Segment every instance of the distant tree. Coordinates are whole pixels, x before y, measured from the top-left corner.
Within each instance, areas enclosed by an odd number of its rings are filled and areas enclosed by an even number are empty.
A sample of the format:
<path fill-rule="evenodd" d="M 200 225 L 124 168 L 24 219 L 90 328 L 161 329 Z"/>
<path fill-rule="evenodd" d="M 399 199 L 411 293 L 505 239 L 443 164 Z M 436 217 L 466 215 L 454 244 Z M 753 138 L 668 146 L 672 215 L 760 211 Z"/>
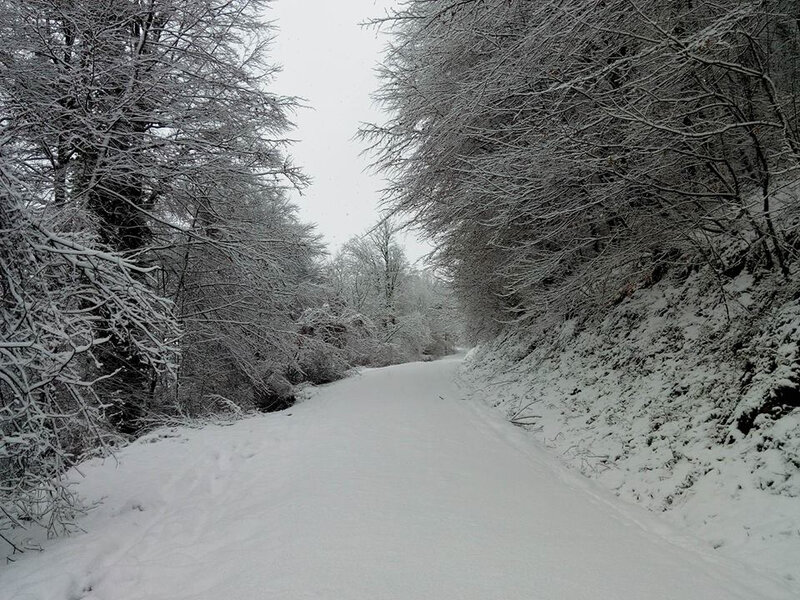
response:
<path fill-rule="evenodd" d="M 384 328 L 389 328 L 395 317 L 397 299 L 404 284 L 404 277 L 408 270 L 408 264 L 404 253 L 397 241 L 397 226 L 389 218 L 381 221 L 364 235 L 350 240 L 343 246 L 333 261 L 331 270 L 336 293 L 342 297 L 347 305 L 369 316 Z"/>
<path fill-rule="evenodd" d="M 417 344 L 418 354 L 433 357 L 440 357 L 454 352 L 457 345 L 461 343 L 465 335 L 463 313 L 450 282 L 444 279 L 432 268 L 411 270 L 407 276 L 403 297 L 398 304 L 404 330 L 421 332 L 414 336 L 402 333 L 411 344 Z M 408 320 L 419 324 L 414 328 L 404 323 Z"/>
<path fill-rule="evenodd" d="M 384 219 L 362 236 L 348 241 L 330 263 L 329 269 L 334 304 L 362 315 L 363 322 L 372 324 L 373 344 L 369 345 L 365 339 L 359 338 L 356 362 L 364 362 L 363 356 L 372 355 L 372 359 L 366 358 L 365 364 L 386 364 L 418 359 L 424 355 L 440 356 L 451 351 L 460 337 L 458 308 L 454 302 L 451 289 L 429 272 L 412 269 L 398 240 L 399 226 L 392 219 Z"/>

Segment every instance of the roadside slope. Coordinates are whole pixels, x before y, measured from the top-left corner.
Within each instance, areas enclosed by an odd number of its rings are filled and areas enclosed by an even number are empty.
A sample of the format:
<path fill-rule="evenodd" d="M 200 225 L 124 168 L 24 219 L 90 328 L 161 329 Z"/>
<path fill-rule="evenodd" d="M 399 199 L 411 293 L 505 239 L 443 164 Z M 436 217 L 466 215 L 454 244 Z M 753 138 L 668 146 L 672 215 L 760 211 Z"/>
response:
<path fill-rule="evenodd" d="M 698 542 L 680 535 L 645 510 L 625 504 L 559 465 L 518 430 L 484 407 L 463 401 L 456 377 L 459 359 L 375 369 L 317 390 L 313 397 L 288 411 L 245 420 L 230 426 L 164 430 L 121 451 L 116 461 L 85 463 L 79 491 L 90 499 L 105 499 L 81 524 L 89 532 L 50 543 L 44 553 L 21 557 L 16 564 L 0 568 L 0 582 L 12 599 L 128 600 L 250 598 L 411 599 L 470 598 L 603 600 L 772 599 L 792 597 L 782 584 L 711 556 Z"/>
<path fill-rule="evenodd" d="M 800 599 L 800 287 L 777 276 L 757 280 L 745 271 L 720 288 L 713 271 L 706 269 L 672 276 L 637 290 L 594 319 L 548 320 L 523 330 L 515 329 L 472 352 L 465 362 L 464 379 L 471 382 L 471 394 L 529 431 L 529 435 L 565 463 L 623 498 L 658 513 L 713 545 L 718 553 L 784 579 Z"/>

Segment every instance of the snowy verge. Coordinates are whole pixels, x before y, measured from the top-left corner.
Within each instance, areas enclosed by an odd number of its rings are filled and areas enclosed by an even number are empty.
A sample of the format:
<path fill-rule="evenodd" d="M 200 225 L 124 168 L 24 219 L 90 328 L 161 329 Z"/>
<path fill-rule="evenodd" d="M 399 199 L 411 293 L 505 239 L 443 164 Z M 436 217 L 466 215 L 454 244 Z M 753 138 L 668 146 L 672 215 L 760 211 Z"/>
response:
<path fill-rule="evenodd" d="M 800 306 L 797 277 L 756 280 L 745 272 L 723 283 L 709 271 L 701 270 L 633 292 L 598 321 L 581 323 L 571 320 L 541 326 L 538 332 L 508 334 L 469 353 L 463 375 L 471 388 L 471 395 L 494 406 L 568 464 L 625 498 L 660 512 L 705 540 L 719 552 L 780 576 L 800 593 Z"/>

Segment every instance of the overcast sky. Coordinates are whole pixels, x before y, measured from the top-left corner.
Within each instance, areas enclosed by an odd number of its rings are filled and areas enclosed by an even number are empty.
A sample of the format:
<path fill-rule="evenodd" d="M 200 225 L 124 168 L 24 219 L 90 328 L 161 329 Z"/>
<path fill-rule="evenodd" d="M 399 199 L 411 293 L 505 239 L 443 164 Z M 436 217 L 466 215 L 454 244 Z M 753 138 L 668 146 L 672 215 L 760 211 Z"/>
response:
<path fill-rule="evenodd" d="M 295 198 L 303 220 L 315 223 L 333 252 L 352 236 L 363 233 L 379 219 L 379 190 L 384 186 L 380 176 L 366 174 L 368 159 L 359 155 L 363 145 L 354 139 L 360 123 L 379 119 L 379 114 L 369 95 L 379 86 L 374 71 L 386 40 L 373 30 L 360 27 L 360 23 L 370 18 L 384 15 L 393 0 L 273 0 L 267 15 L 279 28 L 272 52 L 273 61 L 283 65 L 283 71 L 275 81 L 274 89 L 277 93 L 303 97 L 311 109 L 300 109 L 294 119 L 299 127 L 290 136 L 299 140 L 290 151 L 296 161 L 313 180 L 311 187 Z M 430 249 L 412 236 L 406 236 L 404 240 L 408 256 L 413 261 Z"/>

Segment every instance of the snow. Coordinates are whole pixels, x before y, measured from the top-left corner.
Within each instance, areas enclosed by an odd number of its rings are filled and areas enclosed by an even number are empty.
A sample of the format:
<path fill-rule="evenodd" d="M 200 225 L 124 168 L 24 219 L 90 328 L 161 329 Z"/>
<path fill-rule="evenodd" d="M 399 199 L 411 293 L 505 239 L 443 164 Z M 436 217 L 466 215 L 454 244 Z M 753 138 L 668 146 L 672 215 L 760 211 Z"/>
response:
<path fill-rule="evenodd" d="M 544 332 L 517 332 L 470 352 L 464 377 L 470 382 L 471 396 L 516 422 L 560 461 L 628 501 L 662 514 L 674 525 L 692 531 L 718 553 L 785 580 L 800 599 L 800 408 L 757 414 L 750 432 L 740 431 L 738 421 L 784 386 L 796 389 L 800 380 L 800 297 L 795 286 L 780 278 L 762 279 L 756 287 L 750 275 L 742 274 L 728 284 L 727 309 L 708 269 L 641 289 L 594 321 L 553 323 Z"/>
<path fill-rule="evenodd" d="M 90 502 L 101 502 L 79 523 L 86 532 L 47 543 L 43 553 L 26 554 L 0 569 L 0 595 L 11 600 L 160 600 L 243 598 L 293 599 L 551 599 L 590 600 L 781 599 L 794 597 L 783 582 L 716 555 L 711 548 L 640 507 L 623 502 L 591 481 L 568 470 L 528 435 L 479 402 L 465 400 L 466 390 L 459 382 L 459 358 L 362 371 L 355 377 L 315 389 L 307 400 L 286 411 L 198 429 L 181 427 L 160 430 L 119 451 L 117 458 L 83 463 L 75 488 Z"/>

